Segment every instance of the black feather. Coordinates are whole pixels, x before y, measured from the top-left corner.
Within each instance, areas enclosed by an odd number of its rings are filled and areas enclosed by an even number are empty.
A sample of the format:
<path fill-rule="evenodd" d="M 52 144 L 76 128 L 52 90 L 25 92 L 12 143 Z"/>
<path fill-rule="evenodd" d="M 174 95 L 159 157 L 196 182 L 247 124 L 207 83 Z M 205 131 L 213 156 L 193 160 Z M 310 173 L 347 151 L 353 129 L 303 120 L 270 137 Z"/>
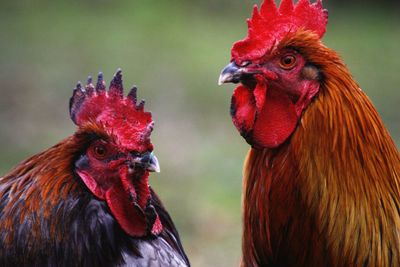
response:
<path fill-rule="evenodd" d="M 152 235 L 142 238 L 132 238 L 124 232 L 114 218 L 105 202 L 97 199 L 85 188 L 80 179 L 75 176 L 70 180 L 81 183 L 82 187 L 78 194 L 70 194 L 67 199 L 60 198 L 59 202 L 51 207 L 50 217 L 44 215 L 46 205 L 50 204 L 44 199 L 40 210 L 26 213 L 21 223 L 19 219 L 19 212 L 26 203 L 22 197 L 14 203 L 14 222 L 13 229 L 0 229 L 0 266 L 91 266 L 190 266 L 186 255 L 183 250 L 178 233 L 169 215 L 154 192 L 151 189 L 152 201 L 152 207 L 147 212 L 157 212 L 164 227 L 162 233 L 156 237 Z M 3 212 L 5 205 L 10 201 L 9 194 L 0 180 L 0 188 L 5 191 L 0 201 L 0 222 L 6 219 Z M 9 233 L 14 236 L 11 245 L 5 245 Z M 32 234 L 35 227 L 39 227 L 39 237 Z M 54 227 L 56 235 L 50 230 Z M 18 182 L 18 177 L 13 181 Z"/>

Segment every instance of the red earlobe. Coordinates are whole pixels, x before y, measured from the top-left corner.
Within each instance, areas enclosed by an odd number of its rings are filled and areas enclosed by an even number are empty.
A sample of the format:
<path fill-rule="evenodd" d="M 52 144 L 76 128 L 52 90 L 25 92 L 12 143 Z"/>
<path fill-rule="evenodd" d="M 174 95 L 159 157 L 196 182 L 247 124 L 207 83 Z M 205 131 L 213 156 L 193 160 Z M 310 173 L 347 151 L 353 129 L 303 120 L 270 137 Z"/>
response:
<path fill-rule="evenodd" d="M 84 171 L 77 170 L 77 173 L 84 183 L 88 188 L 98 199 L 103 200 L 105 199 L 105 192 L 107 191 L 99 186 L 97 181 Z"/>

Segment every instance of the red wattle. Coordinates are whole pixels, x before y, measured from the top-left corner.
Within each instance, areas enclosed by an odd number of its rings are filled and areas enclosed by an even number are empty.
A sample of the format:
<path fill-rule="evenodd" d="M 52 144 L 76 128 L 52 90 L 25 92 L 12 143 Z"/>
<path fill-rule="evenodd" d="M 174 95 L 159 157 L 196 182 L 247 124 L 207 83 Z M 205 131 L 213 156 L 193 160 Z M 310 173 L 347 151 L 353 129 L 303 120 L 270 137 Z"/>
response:
<path fill-rule="evenodd" d="M 145 217 L 144 213 L 133 205 L 132 201 L 129 201 L 128 196 L 121 186 L 114 186 L 106 192 L 106 201 L 112 213 L 123 230 L 128 234 L 134 237 L 138 237 L 145 236 L 147 233 Z"/>
<path fill-rule="evenodd" d="M 260 113 L 257 114 L 257 117 L 253 127 L 252 138 L 252 145 L 271 148 L 277 147 L 285 141 L 295 129 L 298 119 L 295 107 L 291 100 L 286 93 L 276 90 L 268 90 L 264 106 Z"/>
<path fill-rule="evenodd" d="M 247 134 L 253 126 L 256 114 L 256 108 L 254 104 L 255 102 L 254 97 L 251 91 L 246 87 L 240 84 L 235 90 L 231 102 L 231 114 L 233 122 L 236 127 L 243 136 Z"/>
<path fill-rule="evenodd" d="M 258 113 L 261 112 L 265 104 L 265 102 L 267 91 L 267 86 L 266 81 L 263 76 L 258 76 L 257 78 L 256 76 L 257 82 L 257 84 L 255 89 L 254 90 L 253 94 L 255 99 L 257 111 Z"/>
<path fill-rule="evenodd" d="M 157 235 L 162 231 L 163 227 L 158 215 L 157 216 L 150 230 L 148 229 L 146 215 L 144 211 L 149 200 L 150 196 L 150 189 L 148 183 L 148 179 L 149 173 L 146 171 L 140 179 L 133 181 L 130 175 L 127 167 L 122 167 L 119 172 L 119 176 L 115 177 L 112 185 L 101 184 L 83 171 L 78 171 L 79 175 L 90 191 L 98 198 L 102 200 L 105 200 L 113 215 L 122 229 L 128 234 L 134 237 L 139 237 L 146 236 L 151 231 L 152 234 Z"/>
<path fill-rule="evenodd" d="M 252 90 L 241 84 L 236 88 L 232 98 L 231 109 L 231 113 L 233 122 L 236 127 L 249 144 L 256 147 L 264 147 L 273 148 L 278 146 L 286 140 L 294 130 L 300 115 L 296 110 L 295 106 L 292 101 L 286 93 L 275 89 L 268 89 L 265 80 L 258 80 L 256 88 Z"/>
<path fill-rule="evenodd" d="M 152 228 L 151 233 L 152 231 L 152 234 L 156 235 L 160 234 L 163 228 L 161 221 L 158 214 L 157 215 L 157 216 Z"/>

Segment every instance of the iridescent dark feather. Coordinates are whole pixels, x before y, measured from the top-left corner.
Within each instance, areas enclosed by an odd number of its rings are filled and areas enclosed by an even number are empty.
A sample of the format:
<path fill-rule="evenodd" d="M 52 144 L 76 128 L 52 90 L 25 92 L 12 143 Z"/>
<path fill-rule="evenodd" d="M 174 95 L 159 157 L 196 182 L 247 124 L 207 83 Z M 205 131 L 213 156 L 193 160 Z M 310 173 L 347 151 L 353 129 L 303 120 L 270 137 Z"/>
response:
<path fill-rule="evenodd" d="M 173 222 L 153 191 L 153 204 L 164 226 L 163 232 L 157 237 L 132 238 L 121 229 L 105 203 L 95 198 L 86 188 L 73 171 L 74 162 L 86 145 L 89 139 L 80 139 L 74 136 L 69 138 L 43 153 L 38 154 L 20 164 L 12 171 L 0 179 L 0 266 L 124 266 L 124 262 L 131 263 L 136 261 L 143 262 L 150 258 L 159 263 L 171 260 L 171 266 L 187 266 L 188 262 Z M 151 250 L 153 245 L 160 246 L 160 241 L 163 245 L 163 251 L 156 252 Z"/>
<path fill-rule="evenodd" d="M 151 188 L 145 213 L 151 226 L 158 217 L 162 224 L 161 232 L 154 234 L 148 229 L 147 233 L 139 237 L 134 237 L 125 231 L 111 210 L 107 202 L 96 197 L 88 188 L 76 172 L 76 164 L 94 140 L 111 137 L 102 124 L 90 122 L 79 128 L 75 134 L 49 149 L 22 162 L 6 175 L 0 178 L 0 266 L 142 266 L 190 266 L 182 247 L 178 233 L 169 215 Z M 71 102 L 71 116 L 81 109 L 83 101 L 92 94 L 101 94 L 104 88 L 101 74 L 95 89 L 90 78 L 85 88 L 78 84 Z M 118 71 L 111 87 L 119 93 L 122 86 Z M 149 136 L 153 123 L 144 126 L 145 131 L 140 134 Z M 131 217 L 131 223 L 135 224 L 136 217 Z M 136 105 L 131 107 L 136 111 Z"/>

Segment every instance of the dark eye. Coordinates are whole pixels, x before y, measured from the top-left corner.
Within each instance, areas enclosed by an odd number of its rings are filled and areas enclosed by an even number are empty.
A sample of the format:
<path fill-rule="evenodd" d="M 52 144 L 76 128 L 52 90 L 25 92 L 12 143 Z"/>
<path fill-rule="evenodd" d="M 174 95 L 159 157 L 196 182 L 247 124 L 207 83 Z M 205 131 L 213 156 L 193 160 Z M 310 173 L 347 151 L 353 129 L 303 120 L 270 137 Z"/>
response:
<path fill-rule="evenodd" d="M 101 144 L 95 144 L 93 147 L 93 155 L 98 159 L 103 159 L 107 156 L 108 152 L 108 151 L 105 145 Z"/>
<path fill-rule="evenodd" d="M 293 68 L 295 65 L 297 60 L 295 56 L 291 54 L 290 54 L 283 56 L 280 60 L 280 64 L 281 68 L 288 70 Z"/>

